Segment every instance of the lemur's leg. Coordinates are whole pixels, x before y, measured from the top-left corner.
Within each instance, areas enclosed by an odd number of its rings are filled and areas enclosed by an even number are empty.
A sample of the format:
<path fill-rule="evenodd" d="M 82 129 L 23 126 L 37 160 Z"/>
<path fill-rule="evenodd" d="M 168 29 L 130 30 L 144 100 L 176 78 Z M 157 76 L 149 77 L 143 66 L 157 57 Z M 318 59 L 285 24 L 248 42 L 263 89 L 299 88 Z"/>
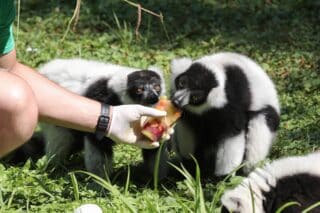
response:
<path fill-rule="evenodd" d="M 248 124 L 248 130 L 246 138 L 246 146 L 245 161 L 247 166 L 244 169 L 245 172 L 249 172 L 258 162 L 264 160 L 267 156 L 269 152 L 276 135 L 277 130 L 279 125 L 279 116 L 276 112 L 272 107 L 267 107 L 258 114 L 251 118 Z"/>
<path fill-rule="evenodd" d="M 77 151 L 79 151 L 80 147 L 82 147 L 83 143 L 82 138 L 76 137 L 76 135 L 74 131 L 69 129 L 49 124 L 41 124 L 42 129 L 45 141 L 45 152 L 46 154 L 54 164 L 59 164 L 64 163 L 65 160 L 73 153 Z"/>
<path fill-rule="evenodd" d="M 220 176 L 227 175 L 242 163 L 245 151 L 245 131 L 242 131 L 237 135 L 228 138 L 221 142 L 219 142 L 219 144 L 217 148 L 217 152 L 215 166 L 215 175 Z"/>
<path fill-rule="evenodd" d="M 85 143 L 84 154 L 85 166 L 88 171 L 97 175 L 101 177 L 105 177 L 109 176 L 112 172 L 113 168 L 113 146 L 114 142 L 110 139 L 108 138 L 104 138 L 101 140 L 97 140 L 94 134 L 87 134 L 85 137 Z"/>

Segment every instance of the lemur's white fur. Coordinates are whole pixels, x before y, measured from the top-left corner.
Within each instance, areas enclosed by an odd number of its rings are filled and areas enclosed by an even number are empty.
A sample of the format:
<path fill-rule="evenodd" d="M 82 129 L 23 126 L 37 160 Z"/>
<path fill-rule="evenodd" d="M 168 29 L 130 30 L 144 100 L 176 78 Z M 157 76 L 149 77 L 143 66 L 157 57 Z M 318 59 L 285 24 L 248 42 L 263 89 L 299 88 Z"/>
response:
<path fill-rule="evenodd" d="M 129 104 L 134 103 L 126 93 L 127 85 L 127 76 L 134 71 L 143 70 L 140 68 L 134 68 L 96 61 L 74 58 L 76 59 L 56 59 L 49 62 L 39 69 L 39 73 L 43 75 L 47 78 L 74 93 L 81 95 L 83 95 L 88 87 L 94 82 L 102 78 L 106 78 L 109 79 L 108 83 L 108 87 L 112 88 L 118 95 L 124 104 Z M 55 126 L 56 125 L 45 124 L 41 124 L 44 134 L 46 140 L 46 144 L 45 148 L 47 153 L 51 155 L 55 154 L 55 161 L 60 161 L 66 158 L 70 151 L 70 147 L 72 147 L 72 143 L 77 143 L 68 129 Z M 101 165 L 103 164 L 102 160 L 109 160 L 104 158 L 104 153 L 96 152 L 86 139 L 85 140 L 85 147 L 88 151 L 85 154 L 85 166 L 92 172 L 96 172 L 97 165 Z M 162 84 L 162 95 L 165 95 L 165 83 L 162 72 L 161 70 L 155 67 L 151 67 L 148 69 L 155 72 L 160 76 Z M 111 162 L 108 168 L 101 168 L 101 172 L 111 173 Z"/>
<path fill-rule="evenodd" d="M 258 162 L 263 160 L 268 154 L 271 148 L 272 144 L 271 142 L 275 140 L 276 134 L 271 132 L 266 123 L 265 116 L 262 114 L 258 115 L 249 121 L 248 127 L 248 131 L 246 137 L 246 158 L 247 164 L 244 168 L 245 171 L 248 172 L 254 167 L 254 162 Z"/>
<path fill-rule="evenodd" d="M 177 59 L 173 59 L 171 62 L 171 70 L 172 72 L 171 77 L 172 83 L 171 81 L 172 87 L 172 89 L 176 90 L 174 80 L 176 79 L 178 75 L 185 71 L 190 67 L 192 63 L 192 59 L 190 58 L 179 58 Z"/>
<path fill-rule="evenodd" d="M 192 112 L 200 114 L 206 110 L 212 108 L 223 108 L 228 102 L 225 91 L 226 77 L 225 65 L 236 65 L 240 67 L 247 78 L 251 95 L 251 104 L 248 110 L 257 111 L 262 109 L 268 105 L 272 106 L 280 115 L 280 107 L 275 87 L 270 78 L 258 64 L 246 56 L 235 53 L 224 52 L 205 56 L 193 61 L 189 58 L 174 59 L 171 63 L 172 77 L 171 87 L 174 91 L 177 89 L 174 82 L 177 77 L 184 72 L 194 63 L 199 63 L 214 73 L 215 77 L 218 82 L 218 86 L 211 90 L 205 103 L 200 106 L 193 106 L 187 105 L 186 108 Z M 245 168 L 247 172 L 251 170 L 252 166 L 266 157 L 272 144 L 275 134 L 268 129 L 265 117 L 260 115 L 255 118 L 250 120 L 248 127 L 248 132 L 245 137 L 241 134 L 235 137 L 237 142 L 233 145 L 225 141 L 226 144 L 220 146 L 218 152 L 218 163 L 215 174 L 226 174 L 234 169 L 244 152 L 246 157 L 245 161 L 247 161 Z M 176 125 L 176 133 L 178 136 L 173 138 L 174 142 L 179 150 L 184 150 L 183 155 L 187 156 L 193 153 L 195 144 L 192 134 L 192 129 L 188 128 L 184 125 Z M 234 156 L 235 153 L 229 150 L 233 146 L 237 147 L 239 156 Z M 184 134 L 189 136 L 184 136 L 183 145 L 180 139 Z M 184 101 L 188 102 L 188 96 Z M 179 91 L 183 95 L 183 90 Z M 228 140 L 234 140 L 232 137 Z M 191 151 L 188 154 L 186 150 Z M 222 165 L 218 165 L 220 162 Z"/>
<path fill-rule="evenodd" d="M 262 168 L 257 168 L 235 188 L 225 192 L 221 199 L 222 204 L 230 211 L 235 212 L 244 213 L 253 212 L 252 199 L 250 191 L 250 186 L 253 193 L 254 200 L 254 204 L 255 212 L 260 213 L 266 212 L 263 209 L 263 202 L 264 198 L 262 192 L 269 192 L 272 187 L 276 187 L 277 181 L 282 178 L 288 176 L 292 176 L 298 174 L 306 173 L 320 177 L 320 152 L 318 152 L 303 156 L 287 157 L 275 161 L 266 165 Z"/>
<path fill-rule="evenodd" d="M 244 131 L 239 134 L 219 144 L 217 154 L 217 158 L 215 168 L 215 174 L 218 175 L 224 175 L 230 173 L 230 171 L 234 170 L 236 167 L 240 165 L 243 160 L 243 158 L 245 150 L 245 135 Z"/>
<path fill-rule="evenodd" d="M 134 71 L 142 70 L 139 68 L 135 68 L 118 65 L 96 61 L 90 60 L 80 59 L 74 58 L 76 59 L 57 59 L 53 60 L 41 67 L 38 72 L 45 76 L 49 79 L 57 83 L 61 86 L 77 94 L 82 95 L 91 84 L 95 81 L 101 78 L 106 78 L 111 80 L 108 83 L 111 88 L 117 93 L 123 102 L 133 102 L 128 100 L 128 96 L 126 93 L 127 80 L 127 76 Z M 162 71 L 154 66 L 149 68 L 155 72 L 161 77 L 162 83 L 161 87 L 165 88 L 165 86 Z M 163 95 L 165 91 L 164 88 L 162 91 Z"/>

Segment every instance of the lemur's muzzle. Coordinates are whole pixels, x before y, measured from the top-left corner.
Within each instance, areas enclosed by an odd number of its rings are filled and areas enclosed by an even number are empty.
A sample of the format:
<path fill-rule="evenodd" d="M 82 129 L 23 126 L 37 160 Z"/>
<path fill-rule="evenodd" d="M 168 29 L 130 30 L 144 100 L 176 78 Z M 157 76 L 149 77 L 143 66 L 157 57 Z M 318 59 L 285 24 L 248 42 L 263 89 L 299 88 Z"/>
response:
<path fill-rule="evenodd" d="M 186 89 L 177 91 L 172 95 L 171 100 L 174 105 L 178 108 L 182 108 L 189 103 L 189 91 Z"/>

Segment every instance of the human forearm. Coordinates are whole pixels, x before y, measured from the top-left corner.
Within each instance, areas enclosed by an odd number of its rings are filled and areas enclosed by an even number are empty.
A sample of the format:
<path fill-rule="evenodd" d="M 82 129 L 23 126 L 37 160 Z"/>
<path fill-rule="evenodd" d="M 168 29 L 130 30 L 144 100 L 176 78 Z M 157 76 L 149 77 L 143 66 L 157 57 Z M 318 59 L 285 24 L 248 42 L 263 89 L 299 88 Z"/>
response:
<path fill-rule="evenodd" d="M 72 93 L 68 91 L 42 76 L 32 69 L 20 63 L 16 63 L 10 71 L 11 72 L 19 76 L 29 83 L 34 92 L 38 105 L 40 121 L 49 122 L 57 125 L 75 129 L 85 131 L 93 132 L 100 112 L 100 103 Z"/>

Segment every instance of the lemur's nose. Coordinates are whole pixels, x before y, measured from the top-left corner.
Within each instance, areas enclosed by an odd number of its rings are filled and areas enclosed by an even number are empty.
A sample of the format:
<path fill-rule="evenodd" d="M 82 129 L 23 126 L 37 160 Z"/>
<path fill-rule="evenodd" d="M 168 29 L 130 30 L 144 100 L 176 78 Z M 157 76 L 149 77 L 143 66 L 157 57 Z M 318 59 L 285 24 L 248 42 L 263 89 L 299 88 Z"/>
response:
<path fill-rule="evenodd" d="M 181 108 L 188 104 L 188 92 L 186 90 L 176 91 L 171 97 L 171 100 L 174 106 L 178 107 L 176 108 Z"/>
<path fill-rule="evenodd" d="M 153 94 L 149 95 L 145 100 L 146 104 L 152 104 L 150 105 L 155 104 L 159 101 L 159 97 L 157 95 Z"/>
<path fill-rule="evenodd" d="M 181 107 L 182 99 L 181 97 L 177 96 L 176 97 L 172 96 L 171 100 L 174 106 L 178 108 L 180 108 Z"/>

